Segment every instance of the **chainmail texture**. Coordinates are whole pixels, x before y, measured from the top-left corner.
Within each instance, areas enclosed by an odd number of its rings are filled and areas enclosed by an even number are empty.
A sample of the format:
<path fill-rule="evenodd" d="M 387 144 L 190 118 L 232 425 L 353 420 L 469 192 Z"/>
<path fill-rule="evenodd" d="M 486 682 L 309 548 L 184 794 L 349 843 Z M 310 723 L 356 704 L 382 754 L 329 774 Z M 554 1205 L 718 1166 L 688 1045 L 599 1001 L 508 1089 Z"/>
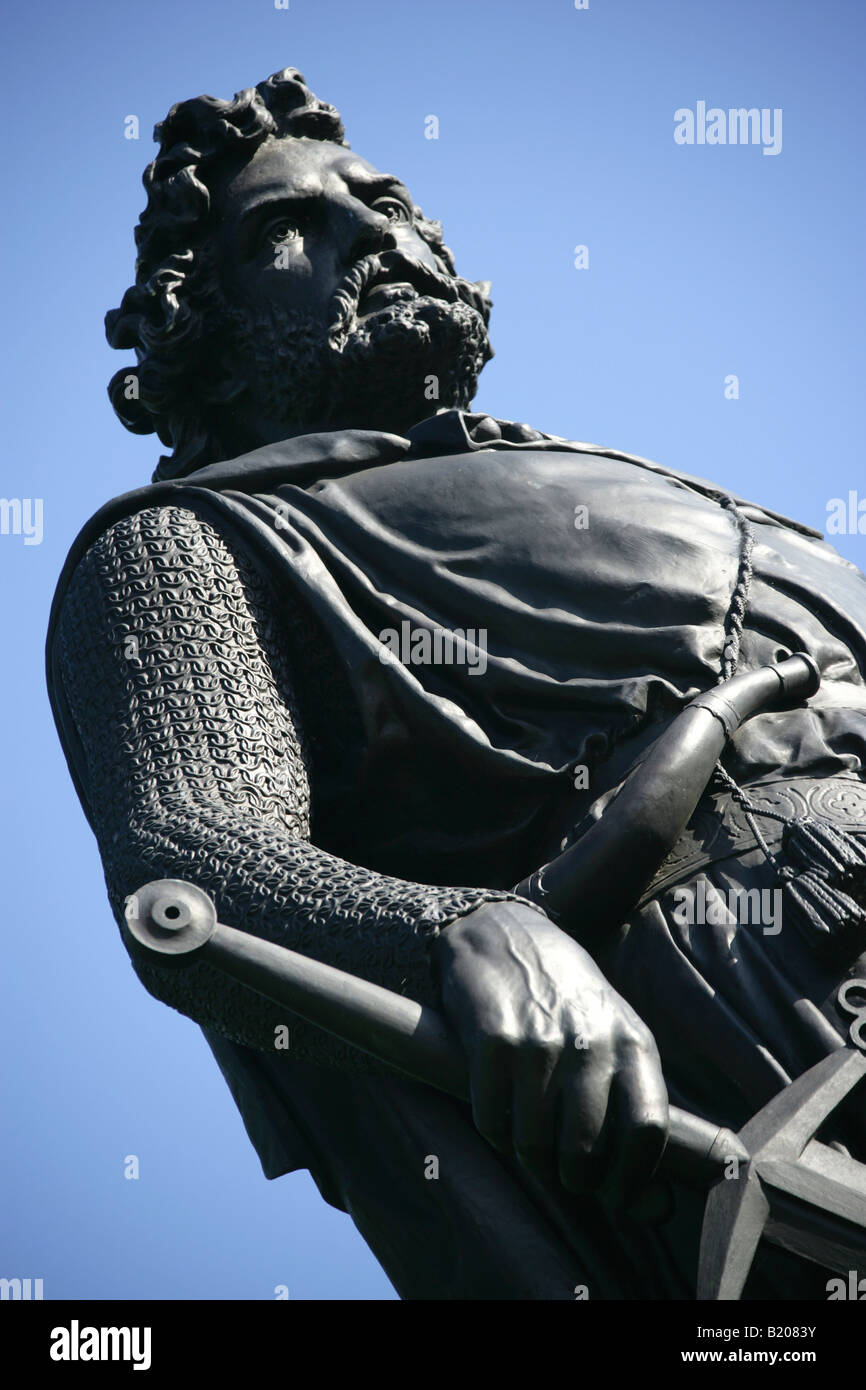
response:
<path fill-rule="evenodd" d="M 61 678 L 86 759 L 86 786 L 113 911 L 120 924 L 126 897 L 147 881 L 167 877 L 189 880 L 212 894 L 220 920 L 426 1003 L 436 1002 L 428 948 L 440 929 L 487 901 L 511 899 L 513 895 L 486 889 L 432 887 L 387 877 L 328 854 L 310 842 L 310 779 L 316 775 L 289 672 L 289 641 L 267 580 L 250 558 L 189 509 L 159 505 L 118 521 L 90 547 L 71 579 L 58 626 Z M 178 971 L 132 959 L 137 974 L 151 994 L 203 1025 L 247 1046 L 273 1052 L 278 1028 L 289 1027 L 289 1054 L 299 1059 L 361 1071 L 381 1070 L 372 1059 L 248 990 L 203 961 Z"/>

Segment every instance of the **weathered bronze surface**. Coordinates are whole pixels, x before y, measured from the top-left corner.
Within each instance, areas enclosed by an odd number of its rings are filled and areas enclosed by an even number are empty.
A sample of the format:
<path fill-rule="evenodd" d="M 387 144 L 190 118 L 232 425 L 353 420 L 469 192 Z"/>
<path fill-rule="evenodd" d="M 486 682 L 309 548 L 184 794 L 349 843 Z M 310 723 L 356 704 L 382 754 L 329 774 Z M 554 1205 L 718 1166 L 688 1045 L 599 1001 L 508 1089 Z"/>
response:
<path fill-rule="evenodd" d="M 121 422 L 165 445 L 151 485 L 111 501 L 81 531 L 59 581 L 48 638 L 48 688 L 72 775 L 101 850 L 111 904 L 143 984 L 203 1026 L 269 1177 L 308 1166 L 326 1200 L 348 1211 L 404 1298 L 696 1298 L 703 1222 L 703 1294 L 762 1298 L 820 1297 L 850 1235 L 833 1230 L 833 1177 L 809 1133 L 800 1150 L 817 1210 L 811 1244 L 760 1241 L 766 1184 L 798 1183 L 772 1148 L 792 1116 L 765 1109 L 832 1053 L 859 1047 L 849 982 L 866 978 L 866 581 L 809 528 L 652 462 L 470 411 L 479 373 L 488 359 L 489 286 L 460 279 L 437 224 L 424 217 L 403 185 L 350 151 L 338 117 L 291 68 L 227 102 L 205 97 L 176 105 L 156 132 L 161 150 L 146 172 L 135 283 L 106 319 L 109 342 L 136 355 L 109 386 Z M 212 942 L 182 967 L 135 950 L 128 902 L 147 882 L 187 882 L 212 898 L 215 923 L 335 967 L 443 1014 L 466 1065 L 470 1102 L 400 1075 L 327 1020 L 323 1029 L 225 969 Z M 752 1135 L 740 1175 L 723 1175 L 704 1224 L 705 1191 L 680 1171 L 647 1188 L 665 1147 L 669 1100 L 699 1124 Z M 844 1162 L 866 1160 L 863 1085 L 835 1098 L 820 1138 Z M 771 1213 L 772 1236 L 791 1226 Z"/>

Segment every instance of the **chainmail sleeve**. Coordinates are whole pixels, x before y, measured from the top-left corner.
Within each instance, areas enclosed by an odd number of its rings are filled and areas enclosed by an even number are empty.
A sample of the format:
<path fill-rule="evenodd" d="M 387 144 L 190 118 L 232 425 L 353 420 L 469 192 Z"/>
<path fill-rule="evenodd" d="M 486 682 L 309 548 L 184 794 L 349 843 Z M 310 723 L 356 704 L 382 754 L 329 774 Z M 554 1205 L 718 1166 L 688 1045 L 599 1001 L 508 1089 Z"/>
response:
<path fill-rule="evenodd" d="M 327 854 L 310 842 L 310 762 L 288 668 L 287 649 L 265 578 L 247 555 L 191 510 L 161 505 L 117 521 L 90 547 L 72 575 L 58 623 L 59 668 L 66 700 L 82 745 L 87 796 L 115 918 L 122 921 L 125 898 L 145 882 L 166 876 L 191 881 L 211 893 L 220 920 L 426 1003 L 436 1002 L 428 950 L 439 929 L 486 902 L 513 896 L 492 890 L 431 887 L 384 876 Z M 271 1052 L 289 1025 L 290 1054 L 296 1058 L 358 1070 L 380 1070 L 370 1058 L 263 999 L 202 961 L 177 971 L 134 961 L 135 970 L 150 993 L 207 1028 L 250 1047 Z"/>

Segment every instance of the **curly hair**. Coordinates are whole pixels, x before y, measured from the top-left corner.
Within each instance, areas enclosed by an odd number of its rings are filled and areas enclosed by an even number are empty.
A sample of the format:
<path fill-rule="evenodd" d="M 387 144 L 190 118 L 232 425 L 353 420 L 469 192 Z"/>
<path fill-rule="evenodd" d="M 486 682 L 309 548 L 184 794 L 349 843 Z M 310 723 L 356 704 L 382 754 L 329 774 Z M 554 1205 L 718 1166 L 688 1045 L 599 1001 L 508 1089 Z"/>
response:
<path fill-rule="evenodd" d="M 124 293 L 120 306 L 105 314 L 106 337 L 113 348 L 136 350 L 137 367 L 125 366 L 112 377 L 107 391 L 116 414 L 127 429 L 136 434 L 155 433 L 172 454 L 161 457 L 153 479 L 176 477 L 227 456 L 214 428 L 208 397 L 207 369 L 212 368 L 211 341 L 219 329 L 222 309 L 209 230 L 211 206 L 210 184 L 222 163 L 238 153 L 249 158 L 269 136 L 311 138 L 348 146 L 340 115 L 334 107 L 315 98 L 298 70 L 288 67 L 228 101 L 203 95 L 174 105 L 153 133 L 161 149 L 142 175 L 148 201 L 135 230 L 137 253 L 135 283 Z M 427 219 L 415 208 L 416 229 L 430 247 L 442 273 L 455 274 L 454 260 L 443 241 L 441 223 Z"/>

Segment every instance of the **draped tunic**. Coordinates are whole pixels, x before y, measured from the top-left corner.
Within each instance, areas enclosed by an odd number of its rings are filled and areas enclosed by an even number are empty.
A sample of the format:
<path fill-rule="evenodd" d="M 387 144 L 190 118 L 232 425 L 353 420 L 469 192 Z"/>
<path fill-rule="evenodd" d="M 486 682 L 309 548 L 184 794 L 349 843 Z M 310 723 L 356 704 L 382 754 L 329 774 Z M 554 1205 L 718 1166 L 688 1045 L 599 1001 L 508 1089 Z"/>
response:
<path fill-rule="evenodd" d="M 311 841 L 321 850 L 393 880 L 503 892 L 580 833 L 648 745 L 689 700 L 718 681 L 742 559 L 742 530 L 722 488 L 638 458 L 450 410 L 401 435 L 353 430 L 291 439 L 115 499 L 83 528 L 61 576 L 49 631 L 48 670 L 55 717 L 83 806 L 95 824 L 98 794 L 63 678 L 55 639 L 71 577 L 91 546 L 121 519 L 158 506 L 191 510 L 261 569 L 290 629 L 299 610 L 310 618 L 305 651 L 290 643 L 295 681 L 304 688 L 304 663 L 323 671 L 332 699 L 307 715 L 313 729 Z M 599 1297 L 690 1296 L 699 1208 L 694 1194 L 678 1190 L 675 1215 L 663 1229 L 610 1222 L 597 1204 L 541 1194 L 483 1145 L 461 1104 L 403 1080 L 349 1075 L 255 1051 L 210 1025 L 207 1032 L 269 1177 L 308 1165 L 327 1199 L 349 1211 L 405 1296 L 567 1297 L 587 1277 Z M 843 1042 L 844 1028 L 833 1009 L 840 974 L 791 928 L 774 935 L 731 914 L 730 889 L 772 886 L 773 874 L 730 798 L 709 790 L 690 828 L 634 914 L 596 952 L 609 978 L 648 1023 L 657 1038 L 673 1100 L 735 1128 L 793 1076 Z M 807 651 L 825 672 L 821 689 L 806 705 L 751 720 L 735 735 L 725 766 L 766 805 L 866 830 L 866 578 L 808 528 L 736 498 L 755 538 L 739 670 Z M 448 1179 L 420 1194 L 407 1171 L 424 1147 L 450 1154 Z M 673 894 L 698 883 L 720 909 L 698 922 L 680 922 Z M 774 1288 L 775 1269 L 801 1289 L 783 1258 L 769 1251 L 760 1260 L 755 1288 Z M 466 634 L 447 662 L 428 659 L 441 633 Z M 856 1121 L 846 1140 L 856 1153 L 864 1130 Z M 396 657 L 386 644 L 389 631 L 404 638 Z M 415 1247 L 427 1243 L 423 1270 Z"/>

